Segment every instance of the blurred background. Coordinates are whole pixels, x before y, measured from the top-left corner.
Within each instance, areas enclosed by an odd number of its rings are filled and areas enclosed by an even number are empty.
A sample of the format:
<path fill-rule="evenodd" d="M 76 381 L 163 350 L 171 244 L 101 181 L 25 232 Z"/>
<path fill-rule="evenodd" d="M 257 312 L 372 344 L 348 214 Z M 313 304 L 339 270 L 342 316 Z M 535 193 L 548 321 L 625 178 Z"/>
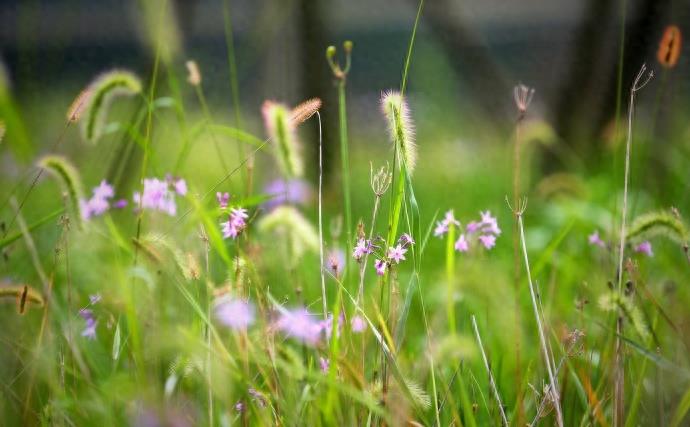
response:
<path fill-rule="evenodd" d="M 596 139 L 615 114 L 621 36 L 625 38 L 623 88 L 627 88 L 640 65 L 646 61 L 655 66 L 655 52 L 665 26 L 675 22 L 684 34 L 690 17 L 690 4 L 685 1 L 657 0 L 521 0 L 436 0 L 427 2 L 412 63 L 409 93 L 422 104 L 420 130 L 440 126 L 452 133 L 460 130 L 469 137 L 485 131 L 487 119 L 501 130 L 511 125 L 515 114 L 511 88 L 520 81 L 537 89 L 532 113 L 545 116 L 562 139 L 584 156 L 596 151 Z M 280 99 L 292 104 L 316 95 L 325 100 L 324 116 L 331 124 L 336 117 L 333 78 L 324 58 L 325 47 L 349 39 L 354 42 L 353 67 L 348 83 L 354 131 L 372 123 L 367 119 L 381 90 L 399 86 L 403 60 L 418 5 L 415 0 L 281 0 L 277 1 L 217 0 L 173 0 L 171 14 L 165 18 L 172 61 L 183 74 L 185 59 L 195 59 L 200 65 L 209 102 L 219 108 L 231 109 L 225 24 L 230 24 L 236 52 L 239 96 L 246 115 L 256 115 L 264 98 Z M 147 48 L 147 29 L 153 26 L 150 16 L 159 13 L 158 0 L 142 2 L 110 0 L 93 1 L 85 0 L 4 0 L 0 6 L 0 50 L 14 94 L 23 107 L 41 103 L 56 90 L 75 93 L 95 75 L 113 67 L 129 68 L 143 76 L 151 75 L 152 50 Z M 688 82 L 675 77 L 688 74 L 688 55 L 682 55 L 673 80 L 672 96 L 680 100 L 688 91 Z M 326 132 L 327 144 L 336 132 Z"/>

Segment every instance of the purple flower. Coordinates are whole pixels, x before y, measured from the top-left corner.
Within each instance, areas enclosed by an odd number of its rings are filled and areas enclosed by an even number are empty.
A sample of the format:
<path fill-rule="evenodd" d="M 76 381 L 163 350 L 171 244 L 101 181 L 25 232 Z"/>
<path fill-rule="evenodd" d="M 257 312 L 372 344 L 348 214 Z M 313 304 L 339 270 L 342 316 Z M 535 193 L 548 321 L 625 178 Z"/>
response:
<path fill-rule="evenodd" d="M 164 180 L 160 180 L 156 178 L 148 178 L 144 180 L 143 195 L 138 192 L 134 192 L 133 199 L 137 207 L 145 209 L 158 210 L 166 213 L 171 216 L 176 215 L 175 193 L 171 191 L 168 182 Z"/>
<path fill-rule="evenodd" d="M 82 219 L 87 220 L 94 216 L 98 216 L 103 214 L 110 208 L 109 199 L 114 196 L 114 190 L 112 186 L 107 183 L 104 179 L 99 185 L 93 189 L 91 198 L 87 200 L 82 199 L 79 201 Z"/>
<path fill-rule="evenodd" d="M 497 222 L 497 218 L 492 216 L 489 210 L 484 212 L 480 212 L 481 218 L 481 224 L 482 232 L 497 235 L 501 234 L 501 230 L 498 227 Z"/>
<path fill-rule="evenodd" d="M 178 178 L 174 183 L 174 188 L 176 193 L 182 196 L 186 195 L 188 190 L 187 185 L 185 180 L 181 178 Z"/>
<path fill-rule="evenodd" d="M 90 305 L 94 305 L 101 301 L 101 295 L 97 293 L 98 294 L 89 295 L 89 297 Z"/>
<path fill-rule="evenodd" d="M 455 219 L 453 210 L 450 210 L 445 213 L 445 216 L 443 220 L 437 222 L 437 225 L 434 232 L 434 236 L 440 237 L 447 233 L 451 225 L 460 227 L 460 222 Z"/>
<path fill-rule="evenodd" d="M 106 180 L 102 180 L 98 187 L 93 188 L 93 197 L 99 199 L 106 199 L 114 197 L 114 190 L 112 186 L 108 184 Z"/>
<path fill-rule="evenodd" d="M 246 221 L 245 221 L 248 217 L 247 210 L 242 208 L 233 208 L 230 213 L 228 221 L 221 223 L 223 237 L 235 239 L 246 227 Z"/>
<path fill-rule="evenodd" d="M 366 330 L 367 326 L 367 325 L 365 321 L 361 316 L 357 315 L 355 315 L 351 320 L 351 329 L 353 333 L 360 333 Z"/>
<path fill-rule="evenodd" d="M 478 237 L 479 241 L 483 244 L 486 249 L 490 249 L 494 247 L 495 245 L 496 238 L 494 235 L 488 234 L 486 235 L 481 235 Z"/>
<path fill-rule="evenodd" d="M 92 311 L 89 309 L 84 308 L 79 311 L 79 315 L 85 320 L 85 329 L 82 331 L 81 336 L 85 337 L 92 340 L 96 338 L 96 331 L 97 321 L 96 321 Z"/>
<path fill-rule="evenodd" d="M 387 266 L 386 262 L 380 259 L 376 259 L 374 265 L 376 272 L 377 275 L 382 276 L 386 273 Z"/>
<path fill-rule="evenodd" d="M 325 261 L 325 266 L 333 275 L 337 277 L 343 273 L 344 269 L 346 260 L 345 259 L 345 254 L 342 249 L 334 249 L 330 250 Z"/>
<path fill-rule="evenodd" d="M 323 373 L 327 373 L 329 369 L 330 365 L 329 359 L 323 357 L 319 357 L 319 363 L 320 369 Z"/>
<path fill-rule="evenodd" d="M 605 247 L 606 245 L 604 241 L 600 238 L 598 230 L 595 230 L 592 234 L 588 236 L 588 241 L 590 245 L 600 246 L 601 247 Z"/>
<path fill-rule="evenodd" d="M 236 411 L 240 413 L 244 412 L 245 406 L 243 402 L 242 401 L 238 401 L 234 406 L 235 411 Z"/>
<path fill-rule="evenodd" d="M 286 180 L 279 179 L 269 182 L 264 188 L 264 193 L 273 197 L 264 203 L 264 207 L 268 210 L 271 210 L 278 206 L 285 204 L 290 204 L 307 205 L 312 198 L 312 190 L 310 185 L 305 180 L 299 179 L 294 179 Z"/>
<path fill-rule="evenodd" d="M 403 248 L 399 243 L 398 245 L 394 247 L 390 247 L 387 254 L 388 258 L 395 262 L 397 264 L 399 264 L 401 260 L 405 260 L 406 259 L 404 255 L 407 251 L 407 249 Z"/>
<path fill-rule="evenodd" d="M 317 344 L 321 337 L 322 325 L 306 309 L 302 308 L 297 310 L 283 312 L 276 323 L 276 327 L 288 336 L 303 342 L 309 345 L 313 345 Z"/>
<path fill-rule="evenodd" d="M 125 199 L 118 199 L 113 205 L 114 208 L 119 209 L 125 208 L 128 204 L 128 201 Z"/>
<path fill-rule="evenodd" d="M 217 192 L 216 195 L 216 199 L 221 209 L 224 209 L 228 207 L 228 205 L 230 197 L 229 193 L 225 192 L 226 193 Z"/>
<path fill-rule="evenodd" d="M 225 297 L 215 302 L 215 314 L 219 321 L 226 326 L 239 331 L 246 330 L 246 328 L 254 322 L 255 318 L 254 309 L 252 305 L 242 300 Z"/>
<path fill-rule="evenodd" d="M 482 224 L 481 222 L 471 221 L 473 222 L 468 223 L 466 227 L 466 232 L 470 234 L 474 233 L 475 232 L 481 228 Z"/>
<path fill-rule="evenodd" d="M 403 233 L 400 237 L 399 240 L 399 244 L 403 247 L 405 247 L 410 246 L 415 244 L 415 242 L 411 236 L 407 233 Z"/>
<path fill-rule="evenodd" d="M 639 253 L 643 253 L 649 257 L 653 257 L 653 254 L 651 242 L 647 241 L 645 241 L 635 246 L 634 251 Z"/>
<path fill-rule="evenodd" d="M 363 256 L 367 254 L 371 254 L 373 250 L 371 241 L 363 238 L 360 238 L 357 243 L 353 251 L 352 257 L 359 261 Z"/>
<path fill-rule="evenodd" d="M 258 404 L 259 407 L 263 408 L 267 405 L 267 401 L 265 396 L 263 394 L 252 387 L 248 388 L 248 390 L 249 396 L 251 396 L 253 401 Z"/>
<path fill-rule="evenodd" d="M 467 252 L 469 249 L 469 244 L 467 240 L 466 239 L 465 234 L 461 234 L 458 239 L 455 243 L 454 247 L 456 251 L 463 252 Z"/>

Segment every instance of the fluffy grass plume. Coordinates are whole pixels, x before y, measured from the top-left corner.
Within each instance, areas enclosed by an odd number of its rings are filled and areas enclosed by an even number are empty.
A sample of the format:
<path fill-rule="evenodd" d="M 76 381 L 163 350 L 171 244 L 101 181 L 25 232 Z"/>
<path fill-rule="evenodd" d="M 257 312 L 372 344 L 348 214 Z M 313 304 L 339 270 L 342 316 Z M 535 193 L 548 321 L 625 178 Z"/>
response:
<path fill-rule="evenodd" d="M 82 134 L 85 140 L 95 144 L 101 136 L 110 104 L 115 97 L 123 95 L 135 95 L 141 92 L 142 86 L 140 79 L 133 73 L 125 70 L 112 70 L 97 77 L 88 87 L 83 93 L 88 93 L 87 100 L 82 112 L 80 108 L 82 130 Z M 79 101 L 80 95 L 75 102 Z"/>
<path fill-rule="evenodd" d="M 398 159 L 401 163 L 404 159 L 405 166 L 410 174 L 414 171 L 417 161 L 417 147 L 415 143 L 415 131 L 408 105 L 405 99 L 399 92 L 393 91 L 387 91 L 382 94 L 381 99 L 381 108 L 387 120 L 390 137 L 398 151 Z"/>
<path fill-rule="evenodd" d="M 286 237 L 289 243 L 292 257 L 292 261 L 298 260 L 307 250 L 315 252 L 319 251 L 319 238 L 317 233 L 313 226 L 298 210 L 291 206 L 282 206 L 277 208 L 265 216 L 259 221 L 258 228 L 261 233 L 276 233 Z"/>
<path fill-rule="evenodd" d="M 292 119 L 292 114 L 288 107 L 283 104 L 268 100 L 264 102 L 262 109 L 262 113 L 268 135 L 273 142 L 275 158 L 285 176 L 289 178 L 302 176 L 304 172 L 304 167 L 301 146 L 297 138 L 295 122 Z"/>
<path fill-rule="evenodd" d="M 38 166 L 45 170 L 58 180 L 62 189 L 66 196 L 66 202 L 73 215 L 73 219 L 81 228 L 82 220 L 82 214 L 80 205 L 80 201 L 83 197 L 83 188 L 78 170 L 64 157 L 56 155 L 48 155 L 41 158 L 38 162 Z"/>
<path fill-rule="evenodd" d="M 296 126 L 304 122 L 313 116 L 321 107 L 322 103 L 321 99 L 317 98 L 313 98 L 305 101 L 293 108 L 291 112 L 291 123 Z"/>
<path fill-rule="evenodd" d="M 79 93 L 72 103 L 68 109 L 67 114 L 67 120 L 70 122 L 78 122 L 81 118 L 83 112 L 90 99 L 92 92 L 90 87 L 87 87 Z"/>
<path fill-rule="evenodd" d="M 614 291 L 602 295 L 599 300 L 599 305 L 602 310 L 607 311 L 613 311 L 619 308 L 630 322 L 642 341 L 647 343 L 651 335 L 649 328 L 640 309 L 635 305 L 633 299 L 630 297 Z"/>
<path fill-rule="evenodd" d="M 644 214 L 636 218 L 632 223 L 627 233 L 630 240 L 637 242 L 659 236 L 665 237 L 675 242 L 682 244 L 686 243 L 688 239 L 688 232 L 686 226 L 677 216 L 665 211 Z"/>

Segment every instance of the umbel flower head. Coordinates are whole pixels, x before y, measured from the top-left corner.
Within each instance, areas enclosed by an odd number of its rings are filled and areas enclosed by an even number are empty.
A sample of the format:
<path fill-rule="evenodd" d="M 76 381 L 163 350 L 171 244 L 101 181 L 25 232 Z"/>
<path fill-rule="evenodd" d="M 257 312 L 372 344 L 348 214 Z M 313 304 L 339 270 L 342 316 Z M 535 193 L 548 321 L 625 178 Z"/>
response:
<path fill-rule="evenodd" d="M 381 108 L 387 120 L 391 140 L 395 145 L 398 155 L 398 160 L 400 163 L 404 162 L 405 166 L 410 174 L 414 171 L 417 160 L 417 148 L 415 142 L 415 130 L 407 103 L 403 96 L 399 92 L 393 91 L 387 91 L 382 94 L 381 99 Z"/>

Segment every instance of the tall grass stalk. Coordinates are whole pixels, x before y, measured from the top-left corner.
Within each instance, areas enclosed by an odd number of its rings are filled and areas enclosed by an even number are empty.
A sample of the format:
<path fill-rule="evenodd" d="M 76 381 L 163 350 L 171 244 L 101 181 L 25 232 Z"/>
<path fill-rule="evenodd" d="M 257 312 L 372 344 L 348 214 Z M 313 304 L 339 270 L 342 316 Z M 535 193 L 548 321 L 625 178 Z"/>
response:
<path fill-rule="evenodd" d="M 322 204 L 323 176 L 323 164 L 322 141 L 322 134 L 320 113 L 317 111 L 318 124 L 319 128 L 319 178 L 318 201 L 319 242 L 319 253 L 320 263 L 319 267 L 321 284 L 322 302 L 324 319 L 327 319 L 328 313 L 328 309 L 326 293 L 324 265 L 324 250 L 323 227 Z"/>
<path fill-rule="evenodd" d="M 498 405 L 503 424 L 505 427 L 509 426 L 509 423 L 507 419 L 497 386 L 488 361 L 481 339 L 477 324 L 476 319 L 472 314 L 471 319 L 475 335 L 482 357 L 484 364 L 488 374 L 491 388 Z"/>
<path fill-rule="evenodd" d="M 446 246 L 445 263 L 447 287 L 447 296 L 446 305 L 449 330 L 451 334 L 455 334 L 456 330 L 456 326 L 454 297 L 455 275 L 455 251 L 454 247 L 455 239 L 455 225 L 451 222 L 448 227 L 448 230 L 446 238 Z"/>
<path fill-rule="evenodd" d="M 520 293 L 520 262 L 519 247 L 518 224 L 516 216 L 513 223 L 513 276 L 515 297 L 514 320 L 516 330 L 514 334 L 515 342 L 515 374 L 517 390 L 517 418 L 518 424 L 522 424 L 524 420 L 524 411 L 521 393 L 523 388 L 520 385 L 521 371 L 520 324 L 521 326 Z M 520 84 L 514 88 L 514 101 L 516 105 L 518 114 L 516 119 L 513 152 L 513 206 L 518 206 L 521 195 L 520 194 L 521 152 L 522 148 L 521 139 L 521 132 L 526 113 L 533 96 L 534 90 Z"/>
<path fill-rule="evenodd" d="M 622 293 L 624 252 L 626 236 L 626 226 L 628 199 L 630 167 L 633 125 L 635 95 L 640 90 L 650 81 L 653 76 L 653 72 L 649 73 L 644 80 L 646 69 L 646 64 L 643 64 L 634 81 L 630 91 L 628 110 L 627 137 L 626 143 L 623 199 L 621 213 L 621 226 L 620 239 L 618 248 L 617 281 L 617 292 Z M 621 336 L 623 332 L 623 315 L 619 309 L 616 321 L 615 362 L 614 411 L 614 426 L 618 427 L 623 425 L 625 420 L 624 415 L 624 365 Z"/>
<path fill-rule="evenodd" d="M 543 323 L 538 306 L 536 293 L 534 287 L 531 276 L 524 232 L 523 216 L 526 206 L 526 199 L 524 199 L 514 212 L 517 218 L 522 250 L 525 264 L 525 270 L 527 275 L 532 305 L 538 332 L 542 354 L 546 365 L 549 381 L 549 389 L 556 413 L 557 423 L 558 427 L 563 427 L 563 419 L 559 391 L 551 360 L 550 354 L 546 340 Z"/>

